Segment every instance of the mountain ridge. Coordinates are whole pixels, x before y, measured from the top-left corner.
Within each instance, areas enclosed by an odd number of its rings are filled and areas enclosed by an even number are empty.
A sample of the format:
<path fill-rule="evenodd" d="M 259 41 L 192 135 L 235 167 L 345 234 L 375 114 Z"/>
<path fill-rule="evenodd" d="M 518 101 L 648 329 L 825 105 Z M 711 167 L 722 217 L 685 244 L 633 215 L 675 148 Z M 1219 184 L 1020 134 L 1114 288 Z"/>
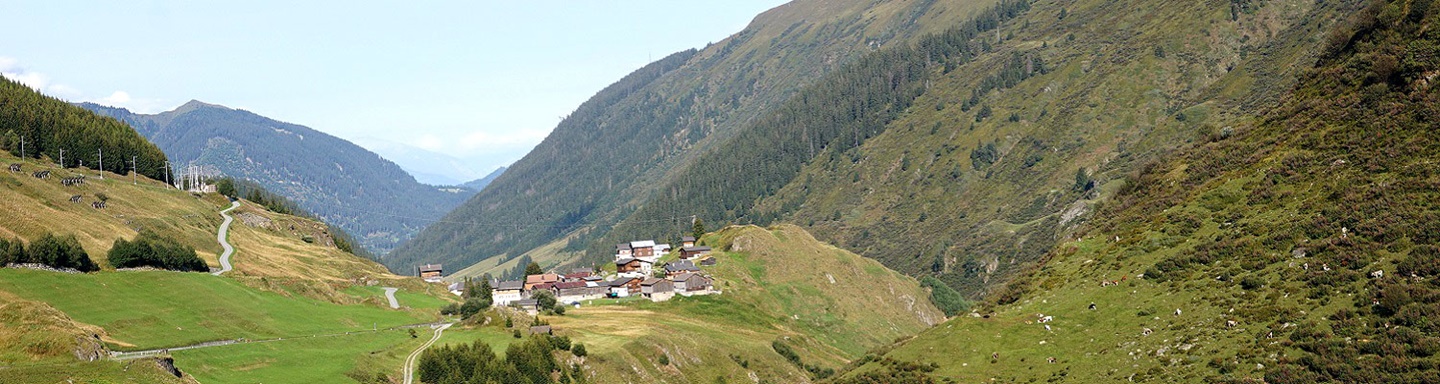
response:
<path fill-rule="evenodd" d="M 468 198 L 474 192 L 463 189 L 448 191 L 421 184 L 397 165 L 357 145 L 302 125 L 281 122 L 247 111 L 192 100 L 173 110 L 151 115 L 136 114 L 124 109 L 85 103 L 80 106 L 127 122 L 169 154 L 179 170 L 185 165 L 199 165 L 226 175 L 256 181 L 271 191 L 291 199 L 307 210 L 355 235 L 360 244 L 379 255 L 384 253 Z"/>

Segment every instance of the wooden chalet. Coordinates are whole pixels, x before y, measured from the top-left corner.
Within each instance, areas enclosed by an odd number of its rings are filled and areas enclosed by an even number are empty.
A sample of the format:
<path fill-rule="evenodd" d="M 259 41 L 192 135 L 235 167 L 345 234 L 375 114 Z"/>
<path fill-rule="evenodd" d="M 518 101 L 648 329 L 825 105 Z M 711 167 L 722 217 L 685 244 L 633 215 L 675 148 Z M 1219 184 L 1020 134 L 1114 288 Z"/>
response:
<path fill-rule="evenodd" d="M 680 258 L 688 260 L 689 259 L 706 256 L 712 251 L 711 247 L 705 246 L 687 246 L 680 249 Z"/>

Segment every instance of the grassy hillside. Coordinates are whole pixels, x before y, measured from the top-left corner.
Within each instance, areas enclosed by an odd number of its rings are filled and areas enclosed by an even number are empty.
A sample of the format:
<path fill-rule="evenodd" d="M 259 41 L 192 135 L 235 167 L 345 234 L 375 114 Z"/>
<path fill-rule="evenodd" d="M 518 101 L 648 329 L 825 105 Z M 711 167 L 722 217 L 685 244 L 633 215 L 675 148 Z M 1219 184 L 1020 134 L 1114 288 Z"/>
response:
<path fill-rule="evenodd" d="M 265 377 L 282 377 L 303 369 L 325 377 L 342 377 L 360 367 L 393 376 L 399 373 L 399 360 L 417 345 L 404 331 L 364 332 L 375 328 L 434 321 L 436 309 L 455 299 L 444 288 L 388 273 L 381 264 L 337 250 L 322 222 L 268 211 L 254 203 L 242 200 L 228 238 L 238 251 L 231 257 L 236 269 L 222 277 L 201 273 L 105 270 L 88 274 L 67 274 L 32 270 L 0 268 L 0 368 L 0 383 L 16 377 L 22 382 L 99 381 L 142 382 L 178 382 L 151 359 L 117 362 L 80 360 L 111 351 L 170 347 L 221 339 L 259 339 L 353 332 L 355 338 L 332 342 L 330 348 L 307 347 L 305 342 L 268 344 L 266 348 L 284 350 L 287 356 L 325 360 L 324 369 L 287 363 L 256 365 L 250 354 L 196 351 L 177 356 L 176 367 L 206 382 L 232 382 L 236 371 Z M 230 203 L 215 195 L 198 196 L 168 188 L 160 182 L 83 169 L 59 170 L 43 160 L 24 160 L 0 154 L 0 163 L 21 163 L 24 173 L 0 172 L 0 236 L 30 241 L 45 233 L 74 234 L 93 260 L 105 266 L 105 255 L 116 238 L 133 239 L 142 228 L 196 248 L 199 255 L 214 267 L 220 248 L 215 238 L 221 219 L 218 212 Z M 398 287 L 402 310 L 389 309 L 378 285 Z M 58 179 L 81 174 L 88 176 L 85 184 L 63 187 Z M 366 362 L 379 348 L 400 358 Z M 31 177 L 30 172 L 50 168 L 54 173 L 48 180 Z M 89 206 L 99 194 L 108 197 L 104 210 Z M 82 204 L 68 201 L 75 194 L 82 195 Z"/>
<path fill-rule="evenodd" d="M 652 195 L 673 193 L 663 183 L 676 177 L 676 171 L 716 148 L 812 82 L 873 49 L 907 43 L 919 33 L 938 30 L 983 8 L 992 1 L 896 1 L 862 2 L 823 0 L 800 0 L 760 14 L 745 30 L 700 50 L 679 52 L 640 69 L 601 91 L 561 122 L 549 137 L 474 198 L 386 258 L 385 263 L 395 269 L 428 261 L 467 266 L 492 257 L 513 258 L 566 237 L 564 251 L 597 249 L 614 224 L 634 214 Z M 679 231 L 687 225 L 692 210 L 667 211 L 632 219 Z"/>
<path fill-rule="evenodd" d="M 106 353 L 102 343 L 112 341 L 103 329 L 93 325 L 77 322 L 62 312 L 42 302 L 26 300 L 9 293 L 0 291 L 0 346 L 0 383 L 22 383 L 74 381 L 117 380 L 125 382 L 176 383 L 193 383 L 193 380 L 177 378 L 163 371 L 153 359 L 143 359 L 125 363 L 93 361 Z"/>
<path fill-rule="evenodd" d="M 545 320 L 577 342 L 584 343 L 590 354 L 585 367 L 596 375 L 596 382 L 644 381 L 649 382 L 713 382 L 717 376 L 738 382 L 748 377 L 775 382 L 810 382 L 814 377 L 776 352 L 771 343 L 778 341 L 795 350 L 804 364 L 833 370 L 866 350 L 915 333 L 944 318 L 926 299 L 927 294 L 916 281 L 883 267 L 879 263 L 818 242 L 798 227 L 784 226 L 767 229 L 752 226 L 727 228 L 705 238 L 725 251 L 715 253 L 719 265 L 704 268 L 716 277 L 723 294 L 675 299 L 655 304 L 643 299 L 602 300 Z M 659 364 L 662 354 L 671 364 Z"/>
<path fill-rule="evenodd" d="M 1166 152 L 1232 130 L 1260 106 L 1274 102 L 1294 82 L 1295 66 L 1312 63 L 1329 21 L 1354 6 L 1301 1 L 1209 2 L 1039 1 L 993 32 L 972 40 L 993 47 L 972 60 L 949 67 L 931 69 L 926 91 L 905 111 L 856 149 L 838 146 L 818 154 L 788 184 L 758 204 L 756 220 L 772 215 L 807 227 L 821 238 L 880 261 L 910 275 L 934 275 L 973 298 L 983 297 L 1013 274 L 1036 260 L 1088 217 L 1094 203 L 1108 198 L 1130 170 Z"/>
<path fill-rule="evenodd" d="M 996 380 L 1014 382 L 1042 380 L 1168 382 L 1430 382 L 1436 380 L 1434 346 L 1440 339 L 1429 318 L 1437 306 L 1436 268 L 1437 169 L 1440 147 L 1432 121 L 1439 112 L 1433 80 L 1440 66 L 1434 54 L 1440 40 L 1433 32 L 1440 17 L 1425 1 L 1375 1 L 1328 34 L 1317 66 L 1301 73 L 1302 80 L 1277 107 L 1268 108 L 1262 118 L 1141 168 L 1077 235 L 1048 253 L 1044 263 L 996 294 L 987 318 L 957 318 L 874 356 L 845 376 L 850 380 L 926 376 L 964 381 Z M 1055 321 L 1037 324 L 1042 314 Z"/>

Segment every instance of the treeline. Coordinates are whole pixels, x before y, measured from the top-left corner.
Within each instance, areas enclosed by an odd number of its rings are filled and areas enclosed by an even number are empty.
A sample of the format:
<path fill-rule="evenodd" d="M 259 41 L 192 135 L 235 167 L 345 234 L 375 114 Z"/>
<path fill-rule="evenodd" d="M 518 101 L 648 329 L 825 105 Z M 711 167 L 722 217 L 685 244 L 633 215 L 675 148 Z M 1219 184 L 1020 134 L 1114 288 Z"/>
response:
<path fill-rule="evenodd" d="M 9 240 L 0 238 L 0 267 L 10 264 L 40 264 L 59 269 L 73 269 L 83 272 L 91 272 L 99 269 L 73 235 L 59 236 L 47 233 L 36 240 L 31 242 L 28 247 L 18 239 Z"/>
<path fill-rule="evenodd" d="M 158 180 L 164 180 L 166 156 L 161 150 L 141 136 L 129 126 L 115 119 L 97 115 L 82 108 L 42 94 L 25 85 L 6 78 L 0 78 L 0 148 L 18 156 L 37 159 L 46 156 L 59 162 L 62 149 L 65 155 L 62 168 L 78 167 L 82 162 L 91 169 L 100 169 L 99 156 L 102 150 L 106 158 L 103 167 L 105 171 L 124 174 L 130 170 L 132 158 L 140 174 Z"/>
<path fill-rule="evenodd" d="M 238 179 L 230 177 L 222 177 L 215 182 L 217 192 L 232 199 L 242 198 L 260 205 L 273 212 L 302 217 L 324 222 L 321 218 L 303 209 L 286 197 L 269 191 L 258 183 L 247 179 Z M 337 226 L 326 223 L 328 232 L 339 250 L 370 259 L 375 259 L 374 255 L 367 249 L 360 247 L 358 242 L 347 232 Z"/>
<path fill-rule="evenodd" d="M 510 344 L 505 351 L 504 358 L 497 357 L 490 346 L 479 340 L 467 345 L 432 347 L 421 354 L 416 372 L 420 382 L 432 384 L 475 384 L 496 383 L 519 384 L 568 383 L 585 383 L 586 378 L 581 368 L 575 365 L 564 367 L 554 356 L 556 351 L 572 349 L 568 338 L 536 334 L 522 341 Z M 582 350 L 571 351 L 578 356 L 584 356 Z"/>
<path fill-rule="evenodd" d="M 209 271 L 209 266 L 197 256 L 193 248 L 172 239 L 163 237 L 149 230 L 144 230 L 132 241 L 127 241 L 122 238 L 116 240 L 107 255 L 108 261 L 113 268 L 127 268 L 150 267 L 184 272 L 195 271 Z"/>
<path fill-rule="evenodd" d="M 792 181 L 805 165 L 821 153 L 839 154 L 860 146 L 867 140 L 880 134 L 923 93 L 936 65 L 947 67 L 968 62 L 991 49 L 990 45 L 976 42 L 976 38 L 1029 9 L 1029 0 L 1008 0 L 945 32 L 924 37 L 917 44 L 876 51 L 836 70 L 800 92 L 717 149 L 698 158 L 659 190 L 666 191 L 648 202 L 623 221 L 601 241 L 590 244 L 591 256 L 608 254 L 607 244 L 673 229 L 674 223 L 653 221 L 657 217 L 670 217 L 675 212 L 694 213 L 706 220 L 721 223 L 767 223 L 787 212 L 751 212 L 755 203 L 775 193 Z M 1043 64 L 1030 55 L 1015 55 L 1000 72 L 982 81 L 981 87 L 984 91 L 1009 85 L 1043 69 Z"/>

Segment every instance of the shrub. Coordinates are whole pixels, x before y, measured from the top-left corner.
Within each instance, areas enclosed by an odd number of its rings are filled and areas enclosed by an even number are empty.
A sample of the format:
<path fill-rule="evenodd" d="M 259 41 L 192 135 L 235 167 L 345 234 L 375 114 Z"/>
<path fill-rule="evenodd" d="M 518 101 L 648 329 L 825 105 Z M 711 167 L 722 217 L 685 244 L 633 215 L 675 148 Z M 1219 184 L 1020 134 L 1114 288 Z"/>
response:
<path fill-rule="evenodd" d="M 70 268 L 85 272 L 95 271 L 99 269 L 88 256 L 73 235 L 69 235 L 62 237 L 47 233 L 31 243 L 29 247 L 25 249 L 25 255 L 13 261 L 19 263 L 37 263 L 56 268 Z"/>
<path fill-rule="evenodd" d="M 574 356 L 581 357 L 587 357 L 588 353 L 583 343 L 576 343 L 572 346 L 571 351 Z"/>
<path fill-rule="evenodd" d="M 1264 286 L 1264 282 L 1260 278 L 1253 276 L 1247 276 L 1241 280 L 1240 284 L 1243 289 L 1248 290 L 1253 290 L 1258 289 Z"/>
<path fill-rule="evenodd" d="M 163 237 L 153 232 L 146 230 L 140 233 L 133 242 L 117 238 L 107 255 L 108 260 L 113 268 L 123 268 L 151 267 L 169 270 L 188 272 L 193 271 L 209 271 L 208 265 L 197 256 L 193 248 L 182 244 L 172 239 Z"/>
<path fill-rule="evenodd" d="M 922 286 L 930 289 L 931 297 L 932 302 L 948 316 L 954 316 L 969 309 L 971 305 L 962 295 L 941 281 L 931 276 L 924 276 L 920 281 Z"/>

